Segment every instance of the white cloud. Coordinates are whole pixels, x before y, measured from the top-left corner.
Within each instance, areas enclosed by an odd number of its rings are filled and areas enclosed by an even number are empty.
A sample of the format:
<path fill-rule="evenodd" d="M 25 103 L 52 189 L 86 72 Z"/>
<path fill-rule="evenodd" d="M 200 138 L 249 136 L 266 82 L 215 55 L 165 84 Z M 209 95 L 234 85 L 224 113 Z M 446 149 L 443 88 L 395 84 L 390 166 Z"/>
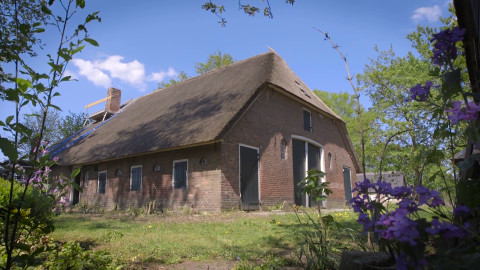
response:
<path fill-rule="evenodd" d="M 99 60 L 91 61 L 80 59 L 73 59 L 72 61 L 79 69 L 79 74 L 85 76 L 97 86 L 102 86 L 106 88 L 110 87 L 112 83 L 112 79 L 117 79 L 134 87 L 142 91 L 146 90 L 146 85 L 145 81 L 155 81 L 159 82 L 164 80 L 167 77 L 172 77 L 178 74 L 172 67 L 169 67 L 167 71 L 154 72 L 147 76 L 146 76 L 144 64 L 136 60 L 129 62 L 125 62 L 123 56 L 118 55 L 108 56 L 105 60 Z"/>
<path fill-rule="evenodd" d="M 148 77 L 148 80 L 151 81 L 161 82 L 162 81 L 167 77 L 173 77 L 178 75 L 178 73 L 171 67 L 169 67 L 166 73 L 165 71 L 155 72 L 151 73 Z"/>
<path fill-rule="evenodd" d="M 63 74 L 64 77 L 70 76 L 71 78 L 69 79 L 74 80 L 78 80 L 78 78 L 77 74 L 70 70 L 65 70 Z"/>
<path fill-rule="evenodd" d="M 92 82 L 96 85 L 98 86 L 102 86 L 105 88 L 107 88 L 111 86 L 111 81 L 110 77 L 98 68 L 95 64 L 90 61 L 85 60 L 81 59 L 71 59 L 72 63 L 76 66 L 77 66 L 79 70 L 79 74 L 85 76 L 88 80 Z"/>
<path fill-rule="evenodd" d="M 438 5 L 435 5 L 431 7 L 423 7 L 417 8 L 414 12 L 412 16 L 412 20 L 416 23 L 417 23 L 423 20 L 428 20 L 430 23 L 438 21 L 440 16 L 442 15 L 442 11 Z"/>
<path fill-rule="evenodd" d="M 117 78 L 134 86 L 141 89 L 145 88 L 144 79 L 145 81 L 145 69 L 143 64 L 136 60 L 129 62 L 122 62 L 124 57 L 117 55 L 108 57 L 105 61 L 95 61 L 95 63 L 100 69 L 105 70 L 109 72 L 112 78 Z"/>

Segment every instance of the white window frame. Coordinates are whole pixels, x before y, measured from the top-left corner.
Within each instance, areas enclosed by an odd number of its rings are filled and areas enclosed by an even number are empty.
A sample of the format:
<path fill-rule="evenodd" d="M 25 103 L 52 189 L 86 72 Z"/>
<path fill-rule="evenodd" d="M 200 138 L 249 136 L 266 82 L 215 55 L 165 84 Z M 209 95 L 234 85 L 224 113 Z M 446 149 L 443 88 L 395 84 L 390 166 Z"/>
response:
<path fill-rule="evenodd" d="M 85 171 L 84 174 L 84 187 L 88 187 L 89 181 L 89 171 Z"/>
<path fill-rule="evenodd" d="M 308 132 L 313 133 L 313 127 L 312 116 L 312 112 L 309 110 L 305 108 L 302 108 L 302 125 L 305 125 L 304 124 L 304 115 L 303 111 L 307 111 L 309 113 L 310 117 L 309 121 L 310 125 Z M 307 131 L 304 126 L 303 127 L 303 130 Z"/>
<path fill-rule="evenodd" d="M 98 172 L 97 185 L 97 194 L 106 194 L 107 189 L 107 185 L 108 177 L 107 170 L 103 170 L 105 171 L 100 171 Z M 103 174 L 101 173 L 105 173 L 106 177 L 105 178 L 105 191 L 104 193 L 100 193 L 99 191 L 100 185 L 100 174 Z"/>
<path fill-rule="evenodd" d="M 130 173 L 130 191 L 140 191 L 142 190 L 143 178 L 143 170 L 142 165 L 133 165 L 135 166 L 131 166 Z M 136 168 L 140 168 L 140 186 L 139 190 L 132 190 L 132 177 L 133 169 Z"/>
<path fill-rule="evenodd" d="M 186 178 L 185 189 L 189 188 L 188 187 L 189 177 L 188 178 L 189 168 L 189 164 L 188 159 L 183 159 L 179 160 L 175 160 L 173 161 L 172 176 L 172 188 L 175 189 L 184 189 L 182 188 L 175 188 L 175 165 L 176 163 L 185 162 L 187 163 Z"/>

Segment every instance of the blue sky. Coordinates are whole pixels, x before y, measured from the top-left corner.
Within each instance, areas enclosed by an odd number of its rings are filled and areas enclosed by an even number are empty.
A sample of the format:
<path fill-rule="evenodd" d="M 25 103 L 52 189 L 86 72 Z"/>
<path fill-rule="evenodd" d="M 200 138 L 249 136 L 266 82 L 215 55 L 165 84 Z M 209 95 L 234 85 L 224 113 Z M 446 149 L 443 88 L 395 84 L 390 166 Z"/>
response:
<path fill-rule="evenodd" d="M 151 92 L 160 81 L 169 79 L 182 70 L 191 76 L 195 75 L 193 63 L 205 61 L 209 54 L 218 51 L 231 54 L 235 60 L 242 60 L 267 51 L 269 46 L 285 59 L 290 68 L 312 89 L 320 89 L 331 92 L 352 91 L 347 81 L 345 67 L 340 57 L 313 27 L 327 31 L 347 56 L 352 74 L 361 73 L 366 63 L 376 55 L 373 48 L 376 44 L 381 49 L 387 49 L 392 45 L 398 55 L 404 55 L 412 48 L 405 36 L 416 29 L 416 24 L 439 26 L 438 16 L 448 16 L 448 0 L 391 1 L 377 0 L 355 0 L 317 1 L 297 0 L 293 6 L 285 4 L 285 1 L 270 1 L 274 18 L 270 19 L 261 14 L 251 17 L 238 10 L 238 1 L 217 0 L 213 2 L 225 5 L 226 11 L 223 15 L 227 21 L 226 27 L 221 27 L 216 16 L 200 8 L 206 0 L 190 1 L 150 1 L 103 0 L 99 1 L 87 1 L 87 9 L 77 15 L 85 16 L 86 12 L 100 11 L 101 23 L 93 23 L 88 26 L 90 36 L 98 41 L 99 47 L 88 46 L 68 65 L 68 72 L 79 81 L 63 83 L 58 90 L 62 94 L 53 101 L 65 111 L 83 112 L 85 105 L 106 96 L 106 89 L 111 86 L 122 89 L 122 102 Z M 48 47 L 59 39 L 54 31 L 47 31 L 42 38 Z M 45 58 L 37 57 L 30 62 L 36 68 L 47 70 Z M 13 113 L 13 106 L 5 104 L 0 107 L 0 115 L 2 119 Z M 89 109 L 88 113 L 102 109 L 102 105 Z M 250 1 L 250 3 L 262 6 L 262 1 Z M 361 101 L 368 106 L 368 100 L 364 97 Z M 46 50 L 38 52 L 46 55 Z"/>

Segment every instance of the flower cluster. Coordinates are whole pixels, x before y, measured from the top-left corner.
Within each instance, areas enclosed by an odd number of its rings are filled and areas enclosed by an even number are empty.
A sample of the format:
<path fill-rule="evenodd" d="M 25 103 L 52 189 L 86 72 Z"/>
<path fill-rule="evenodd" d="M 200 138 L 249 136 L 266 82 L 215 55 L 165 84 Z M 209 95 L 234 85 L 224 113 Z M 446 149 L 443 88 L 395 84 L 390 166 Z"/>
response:
<path fill-rule="evenodd" d="M 426 101 L 430 95 L 430 90 L 433 85 L 433 83 L 432 81 L 427 81 L 423 87 L 421 84 L 418 84 L 410 89 L 410 98 L 406 100 L 408 101 L 410 101 L 414 100 L 422 102 Z"/>
<path fill-rule="evenodd" d="M 457 51 L 456 42 L 462 41 L 465 33 L 465 29 L 460 29 L 458 26 L 453 28 L 444 30 L 438 33 L 433 35 L 433 38 L 429 41 L 434 42 L 434 46 L 432 60 L 433 64 L 440 66 L 447 65 L 449 60 L 455 60 L 457 57 Z"/>
<path fill-rule="evenodd" d="M 365 231 L 372 231 L 378 233 L 380 238 L 390 241 L 393 244 L 397 243 L 408 246 L 413 250 L 421 250 L 420 255 L 416 254 L 412 258 L 412 254 L 400 249 L 395 251 L 395 256 L 397 259 L 397 269 L 406 269 L 407 266 L 413 266 L 426 265 L 426 261 L 424 257 L 424 249 L 421 243 L 425 241 L 425 237 L 460 238 L 467 236 L 468 223 L 463 226 L 459 226 L 446 221 L 442 221 L 435 217 L 429 222 L 424 220 L 419 223 L 417 214 L 420 206 L 424 205 L 431 209 L 437 209 L 444 204 L 439 192 L 420 186 L 416 188 L 403 186 L 392 188 L 390 184 L 380 180 L 374 183 L 368 179 L 364 179 L 364 181 L 358 182 L 353 190 L 358 193 L 351 200 L 352 205 L 354 212 L 358 213 L 358 223 L 362 225 Z M 468 215 L 472 213 L 468 207 L 461 205 L 453 210 L 454 217 L 460 217 Z M 396 199 L 398 208 L 392 211 L 385 210 L 383 203 L 391 199 Z M 370 195 L 376 195 L 375 200 Z"/>
<path fill-rule="evenodd" d="M 379 221 L 375 223 L 376 227 L 376 232 L 380 233 L 381 237 L 388 240 L 397 240 L 401 242 L 406 242 L 413 246 L 417 244 L 417 239 L 419 239 L 420 235 L 416 228 L 417 223 L 408 217 L 409 211 L 404 208 L 398 208 L 397 210 L 381 215 Z"/>
<path fill-rule="evenodd" d="M 452 107 L 453 108 L 445 110 L 448 114 L 449 112 L 448 117 L 452 124 L 456 124 L 460 121 L 466 121 L 475 120 L 478 118 L 478 114 L 480 111 L 480 105 L 477 104 L 473 101 L 470 102 L 465 105 L 467 106 L 462 106 L 462 102 L 460 101 L 456 101 L 452 102 Z"/>

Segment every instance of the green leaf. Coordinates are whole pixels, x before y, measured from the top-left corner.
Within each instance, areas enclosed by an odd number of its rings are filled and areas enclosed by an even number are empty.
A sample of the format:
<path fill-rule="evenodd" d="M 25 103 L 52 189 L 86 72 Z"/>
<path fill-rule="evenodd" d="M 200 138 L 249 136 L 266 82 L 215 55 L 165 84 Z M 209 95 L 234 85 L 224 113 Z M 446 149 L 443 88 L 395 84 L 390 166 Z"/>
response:
<path fill-rule="evenodd" d="M 52 13 L 50 9 L 46 6 L 45 2 L 42 2 L 41 5 L 41 10 L 44 14 L 48 15 L 52 15 Z"/>
<path fill-rule="evenodd" d="M 99 12 L 100 11 L 97 11 L 91 14 L 87 15 L 85 23 L 88 23 L 93 20 L 99 20 L 101 19 L 97 16 Z"/>
<path fill-rule="evenodd" d="M 67 61 L 67 62 L 71 60 L 72 58 L 71 56 L 63 51 L 59 51 L 58 54 L 61 57 L 66 61 Z"/>
<path fill-rule="evenodd" d="M 73 179 L 79 174 L 81 170 L 80 168 L 77 168 L 73 170 L 71 174 L 70 178 Z"/>
<path fill-rule="evenodd" d="M 76 0 L 76 5 L 83 9 L 85 6 L 85 1 L 83 0 Z"/>
<path fill-rule="evenodd" d="M 84 45 L 80 46 L 79 46 L 76 48 L 71 50 L 70 53 L 72 55 L 73 55 L 81 51 L 86 46 Z"/>
<path fill-rule="evenodd" d="M 8 157 L 10 161 L 16 162 L 14 161 L 16 161 L 18 157 L 18 153 L 15 147 L 14 143 L 5 138 L 1 138 L 0 136 L 0 149 L 4 155 Z"/>
<path fill-rule="evenodd" d="M 6 123 L 8 124 L 12 123 L 11 122 L 14 118 L 14 116 L 12 115 L 8 116 L 6 119 Z"/>
<path fill-rule="evenodd" d="M 51 107 L 57 110 L 62 111 L 61 108 L 55 105 L 51 104 L 49 104 L 48 107 Z"/>
<path fill-rule="evenodd" d="M 30 81 L 22 78 L 16 78 L 16 80 L 18 87 L 22 92 L 26 92 L 32 85 Z"/>
<path fill-rule="evenodd" d="M 6 96 L 5 100 L 9 101 L 13 101 L 18 103 L 19 101 L 19 95 L 20 95 L 19 91 L 16 91 L 12 89 L 8 89 L 4 91 L 4 92 Z"/>
<path fill-rule="evenodd" d="M 38 33 L 46 32 L 45 31 L 45 29 L 43 28 L 35 28 L 33 32 Z"/>
<path fill-rule="evenodd" d="M 53 62 L 49 62 L 48 64 L 52 67 L 51 71 L 53 72 L 55 71 L 61 73 L 62 69 L 63 69 L 63 65 L 59 64 L 58 65 Z"/>
<path fill-rule="evenodd" d="M 94 46 L 99 46 L 98 42 L 93 39 L 89 38 L 85 38 L 84 40 Z"/>
<path fill-rule="evenodd" d="M 61 82 L 66 81 L 70 81 L 71 77 L 72 76 L 66 76 L 64 77 L 60 80 Z M 56 96 L 60 95 L 57 91 L 53 96 L 53 97 Z"/>

